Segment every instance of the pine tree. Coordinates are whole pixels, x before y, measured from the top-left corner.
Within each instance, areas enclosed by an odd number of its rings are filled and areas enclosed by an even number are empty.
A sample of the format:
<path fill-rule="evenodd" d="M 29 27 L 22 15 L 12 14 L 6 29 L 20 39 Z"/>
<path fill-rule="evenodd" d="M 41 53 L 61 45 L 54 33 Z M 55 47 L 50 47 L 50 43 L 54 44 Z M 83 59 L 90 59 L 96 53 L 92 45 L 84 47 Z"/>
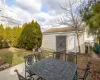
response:
<path fill-rule="evenodd" d="M 42 42 L 42 34 L 39 24 L 36 22 L 32 21 L 31 23 L 25 23 L 22 27 L 22 31 L 20 36 L 18 40 L 18 45 L 20 48 L 24 48 L 30 50 L 34 49 L 32 48 L 40 47 Z"/>
<path fill-rule="evenodd" d="M 18 27 L 16 26 L 12 28 L 12 46 L 16 47 L 17 43 L 17 41 L 21 33 L 21 29 L 22 30 L 18 25 Z"/>
<path fill-rule="evenodd" d="M 87 24 L 89 28 L 89 32 L 91 35 L 95 35 L 97 38 L 99 44 L 100 42 L 100 1 L 98 0 L 91 0 L 93 1 L 89 0 L 88 2 L 89 3 L 85 5 L 85 7 L 81 10 L 82 18 L 83 16 L 83 21 Z"/>
<path fill-rule="evenodd" d="M 6 27 L 4 31 L 4 38 L 10 45 L 12 42 L 12 35 L 11 31 L 12 31 L 11 27 Z"/>
<path fill-rule="evenodd" d="M 2 37 L 0 37 L 0 50 L 2 47 Z"/>
<path fill-rule="evenodd" d="M 4 35 L 4 28 L 2 24 L 0 26 L 0 37 L 2 37 L 3 39 Z"/>

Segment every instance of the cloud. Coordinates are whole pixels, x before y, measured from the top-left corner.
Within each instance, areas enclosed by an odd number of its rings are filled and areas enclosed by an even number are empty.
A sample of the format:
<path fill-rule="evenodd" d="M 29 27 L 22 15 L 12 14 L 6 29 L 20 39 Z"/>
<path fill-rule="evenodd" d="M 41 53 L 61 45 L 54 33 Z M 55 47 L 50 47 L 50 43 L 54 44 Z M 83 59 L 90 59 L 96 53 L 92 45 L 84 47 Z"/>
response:
<path fill-rule="evenodd" d="M 43 21 L 50 20 L 54 17 L 49 14 L 44 12 L 39 12 L 41 13 L 34 14 L 34 18 L 35 18 L 40 21 Z"/>
<path fill-rule="evenodd" d="M 69 5 L 69 3 L 74 4 L 73 8 L 75 8 L 78 4 L 82 2 L 84 0 L 43 0 L 44 4 L 48 7 L 48 11 L 52 11 L 52 10 L 56 12 L 56 14 L 60 14 L 65 13 L 63 9 L 62 10 L 60 6 L 64 7 L 68 7 Z"/>
<path fill-rule="evenodd" d="M 12 7 L 6 6 L 6 10 L 5 14 L 6 12 L 5 16 L 9 17 L 16 20 L 23 22 L 21 23 L 30 22 L 32 20 L 34 20 L 38 22 L 40 24 L 41 28 L 46 29 L 44 28 L 52 27 L 52 25 L 51 21 L 53 21 L 55 17 L 54 15 L 50 15 L 50 13 L 40 12 L 32 14 L 33 13 L 27 12 L 27 11 L 20 8 L 21 7 L 11 6 Z M 52 14 L 54 13 L 52 12 L 51 12 Z"/>
<path fill-rule="evenodd" d="M 50 15 L 49 13 L 41 12 L 40 13 L 34 14 L 33 18 L 37 21 L 38 21 L 42 28 L 46 28 L 51 26 L 52 28 L 52 21 L 54 20 L 55 16 L 56 15 Z"/>
<path fill-rule="evenodd" d="M 42 4 L 41 0 L 16 0 L 16 5 L 21 8 L 28 11 L 34 13 L 42 11 L 41 10 Z"/>
<path fill-rule="evenodd" d="M 66 0 L 16 0 L 16 4 L 12 6 L 10 6 L 6 5 L 6 13 L 5 15 L 9 17 L 17 20 L 23 22 L 21 23 L 28 22 L 29 22 L 34 19 L 36 21 L 40 24 L 42 29 L 48 28 L 56 26 L 54 21 L 58 19 L 56 18 L 59 17 L 63 15 L 64 13 L 64 12 L 60 7 L 58 4 L 58 1 L 61 5 L 65 6 L 65 1 Z M 46 8 L 47 6 L 48 11 L 47 9 L 47 12 L 44 12 L 40 9 L 43 8 L 44 4 Z M 67 2 L 66 2 L 67 5 L 69 3 Z"/>
<path fill-rule="evenodd" d="M 11 7 L 7 7 L 6 10 L 5 14 L 6 12 L 6 14 L 4 15 L 14 19 L 19 20 L 23 22 L 25 22 L 26 19 L 28 22 L 27 17 L 29 18 L 30 13 L 29 15 L 27 11 L 26 13 L 26 11 L 14 6 Z"/>
<path fill-rule="evenodd" d="M 51 11 L 55 12 L 54 11 L 58 14 L 62 13 L 62 9 L 61 11 L 59 4 L 58 6 L 58 0 L 43 0 L 44 4 L 45 6 L 46 4 L 46 8 L 47 7 L 49 12 L 53 12 Z M 65 2 L 63 0 L 59 0 L 59 3 L 63 4 L 61 3 Z"/>

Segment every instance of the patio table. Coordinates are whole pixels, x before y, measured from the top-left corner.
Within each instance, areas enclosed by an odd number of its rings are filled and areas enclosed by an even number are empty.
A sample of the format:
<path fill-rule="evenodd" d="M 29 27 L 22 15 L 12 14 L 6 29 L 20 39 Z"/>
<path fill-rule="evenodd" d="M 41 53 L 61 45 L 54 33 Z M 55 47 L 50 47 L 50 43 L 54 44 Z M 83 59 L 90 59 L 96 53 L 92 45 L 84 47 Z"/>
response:
<path fill-rule="evenodd" d="M 43 60 L 36 62 L 38 63 L 35 63 L 32 65 L 28 67 L 29 71 L 32 73 L 34 73 L 40 77 L 41 77 L 46 80 L 73 80 L 75 76 L 75 74 L 77 70 L 77 65 L 73 63 L 68 62 L 61 60 L 53 58 L 47 58 L 45 59 L 41 59 Z"/>

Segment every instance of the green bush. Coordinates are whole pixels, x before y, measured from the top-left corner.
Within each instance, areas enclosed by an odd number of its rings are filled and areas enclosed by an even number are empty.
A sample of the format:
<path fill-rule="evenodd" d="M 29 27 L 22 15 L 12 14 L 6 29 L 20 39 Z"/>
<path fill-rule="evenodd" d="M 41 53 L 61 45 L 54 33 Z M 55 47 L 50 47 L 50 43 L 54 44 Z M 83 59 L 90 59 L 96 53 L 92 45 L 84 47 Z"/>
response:
<path fill-rule="evenodd" d="M 94 48 L 93 46 L 93 51 L 98 54 L 100 54 L 100 44 L 95 43 Z"/>
<path fill-rule="evenodd" d="M 0 50 L 2 48 L 2 44 L 0 44 Z"/>
<path fill-rule="evenodd" d="M 28 50 L 32 50 L 34 48 L 39 48 L 41 46 L 42 42 L 42 33 L 40 27 L 40 25 L 36 22 L 32 21 L 31 23 L 27 23 L 22 26 L 22 28 L 23 28 L 20 36 L 19 37 L 17 46 L 20 48 L 23 48 Z"/>
<path fill-rule="evenodd" d="M 2 48 L 9 48 L 10 47 L 7 41 L 3 40 L 2 43 Z"/>
<path fill-rule="evenodd" d="M 0 50 L 2 47 L 2 39 L 0 37 Z"/>

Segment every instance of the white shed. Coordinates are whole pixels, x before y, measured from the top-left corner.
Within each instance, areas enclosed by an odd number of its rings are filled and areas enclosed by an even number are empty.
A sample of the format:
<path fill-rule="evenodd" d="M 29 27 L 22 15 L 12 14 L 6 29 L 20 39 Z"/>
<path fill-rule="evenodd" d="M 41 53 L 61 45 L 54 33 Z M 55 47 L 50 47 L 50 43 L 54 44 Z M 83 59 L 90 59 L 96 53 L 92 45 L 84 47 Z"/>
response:
<path fill-rule="evenodd" d="M 44 32 L 43 31 L 43 36 L 42 47 L 43 49 L 55 51 L 60 52 L 61 51 L 66 53 L 71 52 L 78 52 L 77 38 L 75 34 L 73 29 L 70 27 L 65 27 L 61 28 L 53 28 L 49 29 Z M 80 40 L 80 45 L 81 53 L 85 53 L 85 40 L 84 35 L 85 34 L 81 35 Z"/>

